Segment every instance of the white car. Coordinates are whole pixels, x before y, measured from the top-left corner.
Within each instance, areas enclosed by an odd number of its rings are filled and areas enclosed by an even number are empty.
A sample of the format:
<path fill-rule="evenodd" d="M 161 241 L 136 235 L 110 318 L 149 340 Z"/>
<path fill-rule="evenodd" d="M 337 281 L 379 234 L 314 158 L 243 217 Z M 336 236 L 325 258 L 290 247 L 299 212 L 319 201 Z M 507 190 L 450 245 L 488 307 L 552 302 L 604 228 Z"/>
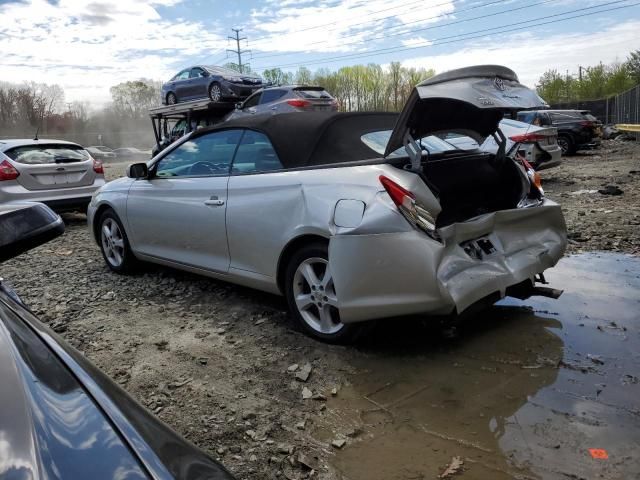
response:
<path fill-rule="evenodd" d="M 31 139 L 16 139 L 14 140 L 0 140 L 0 203 L 6 203 L 30 201 L 42 202 L 56 210 L 85 210 L 94 192 L 105 184 L 103 164 L 94 158 L 80 145 L 70 142 L 46 139 L 35 140 Z"/>
<path fill-rule="evenodd" d="M 511 119 L 504 119 L 500 121 L 499 127 L 507 139 L 506 151 L 512 154 L 518 153 L 531 165 L 537 170 L 549 168 L 559 165 L 561 161 L 562 150 L 558 143 L 558 135 L 556 127 L 541 127 Z M 490 136 L 480 145 L 471 137 L 459 134 L 449 133 L 446 137 L 446 141 L 461 149 L 466 150 L 480 149 L 494 153 L 498 150 L 499 144 Z"/>
<path fill-rule="evenodd" d="M 340 342 L 350 339 L 362 321 L 411 314 L 443 315 L 460 313 L 511 294 L 522 298 L 539 292 L 534 283 L 561 258 L 566 246 L 566 229 L 560 206 L 545 198 L 537 174 L 522 161 L 506 155 L 506 140 L 498 128 L 504 112 L 539 107 L 545 102 L 518 81 L 516 74 L 503 66 L 479 66 L 443 73 L 416 86 L 401 114 L 359 113 L 291 113 L 246 117 L 191 132 L 147 163 L 130 165 L 127 177 L 109 183 L 94 196 L 88 210 L 88 222 L 109 268 L 117 272 L 129 272 L 140 260 L 158 263 L 286 296 L 294 318 L 305 332 L 324 341 Z M 481 140 L 492 135 L 500 145 L 496 153 L 460 151 L 437 138 L 447 132 L 463 132 Z"/>

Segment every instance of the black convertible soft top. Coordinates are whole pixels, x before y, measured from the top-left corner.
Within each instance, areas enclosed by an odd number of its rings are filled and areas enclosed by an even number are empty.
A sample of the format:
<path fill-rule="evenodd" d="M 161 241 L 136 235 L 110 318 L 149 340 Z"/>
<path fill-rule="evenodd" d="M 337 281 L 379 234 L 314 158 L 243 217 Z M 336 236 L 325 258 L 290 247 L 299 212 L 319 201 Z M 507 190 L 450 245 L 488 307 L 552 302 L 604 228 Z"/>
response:
<path fill-rule="evenodd" d="M 291 168 L 332 164 L 381 158 L 381 154 L 368 147 L 361 139 L 364 134 L 377 131 L 392 130 L 398 117 L 398 113 L 382 112 L 359 112 L 339 113 L 317 112 L 293 112 L 274 115 L 268 114 L 237 118 L 206 128 L 195 131 L 192 138 L 214 131 L 235 128 L 249 129 L 265 133 L 269 138 L 284 168 Z"/>

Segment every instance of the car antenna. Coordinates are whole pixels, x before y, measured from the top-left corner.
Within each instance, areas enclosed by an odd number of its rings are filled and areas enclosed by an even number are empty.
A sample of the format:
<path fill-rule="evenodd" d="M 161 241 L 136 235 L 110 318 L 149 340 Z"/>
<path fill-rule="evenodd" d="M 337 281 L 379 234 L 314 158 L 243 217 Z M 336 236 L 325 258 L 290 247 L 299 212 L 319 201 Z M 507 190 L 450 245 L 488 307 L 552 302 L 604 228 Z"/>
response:
<path fill-rule="evenodd" d="M 38 125 L 36 130 L 35 135 L 33 139 L 34 141 L 38 141 L 39 140 L 38 137 L 39 130 L 40 126 Z"/>

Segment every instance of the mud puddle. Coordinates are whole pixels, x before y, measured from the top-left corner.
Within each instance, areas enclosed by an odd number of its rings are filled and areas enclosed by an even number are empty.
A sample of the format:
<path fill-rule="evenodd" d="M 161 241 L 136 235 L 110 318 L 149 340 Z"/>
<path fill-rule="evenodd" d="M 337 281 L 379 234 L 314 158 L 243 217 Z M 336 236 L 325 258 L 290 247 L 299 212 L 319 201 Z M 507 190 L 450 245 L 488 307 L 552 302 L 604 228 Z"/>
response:
<path fill-rule="evenodd" d="M 596 479 L 640 479 L 640 258 L 617 254 L 582 254 L 566 258 L 547 275 L 553 286 L 566 291 L 559 300 L 535 298 L 523 302 L 509 299 L 465 323 L 454 338 L 444 338 L 436 329 L 407 322 L 401 329 L 388 325 L 363 347 L 354 364 L 360 373 L 328 401 L 325 420 L 313 433 L 322 441 L 344 438 L 347 442 L 330 463 L 347 479 L 389 480 L 437 478 L 456 456 L 464 463 L 454 470 L 461 477 L 471 479 Z"/>

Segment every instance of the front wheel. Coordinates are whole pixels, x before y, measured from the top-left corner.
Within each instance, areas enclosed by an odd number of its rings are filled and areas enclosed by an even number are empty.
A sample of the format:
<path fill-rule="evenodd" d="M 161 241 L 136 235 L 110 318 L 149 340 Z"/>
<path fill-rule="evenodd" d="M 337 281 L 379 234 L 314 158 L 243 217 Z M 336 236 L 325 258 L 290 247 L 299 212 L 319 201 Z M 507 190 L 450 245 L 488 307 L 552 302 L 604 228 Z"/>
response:
<path fill-rule="evenodd" d="M 108 267 L 113 271 L 119 273 L 127 273 L 133 270 L 137 265 L 137 260 L 131 250 L 126 233 L 117 215 L 112 210 L 108 210 L 100 216 L 98 233 L 100 240 L 100 246 L 103 257 Z"/>
<path fill-rule="evenodd" d="M 331 343 L 344 343 L 352 339 L 359 327 L 355 325 L 350 325 L 342 323 L 338 306 L 338 300 L 328 260 L 328 249 L 326 245 L 316 243 L 305 246 L 295 253 L 288 264 L 285 280 L 285 292 L 288 304 L 296 323 L 305 333 L 314 338 Z"/>
<path fill-rule="evenodd" d="M 210 100 L 214 102 L 218 102 L 222 100 L 222 93 L 221 88 L 219 84 L 214 82 L 210 85 L 209 90 L 209 94 Z"/>

